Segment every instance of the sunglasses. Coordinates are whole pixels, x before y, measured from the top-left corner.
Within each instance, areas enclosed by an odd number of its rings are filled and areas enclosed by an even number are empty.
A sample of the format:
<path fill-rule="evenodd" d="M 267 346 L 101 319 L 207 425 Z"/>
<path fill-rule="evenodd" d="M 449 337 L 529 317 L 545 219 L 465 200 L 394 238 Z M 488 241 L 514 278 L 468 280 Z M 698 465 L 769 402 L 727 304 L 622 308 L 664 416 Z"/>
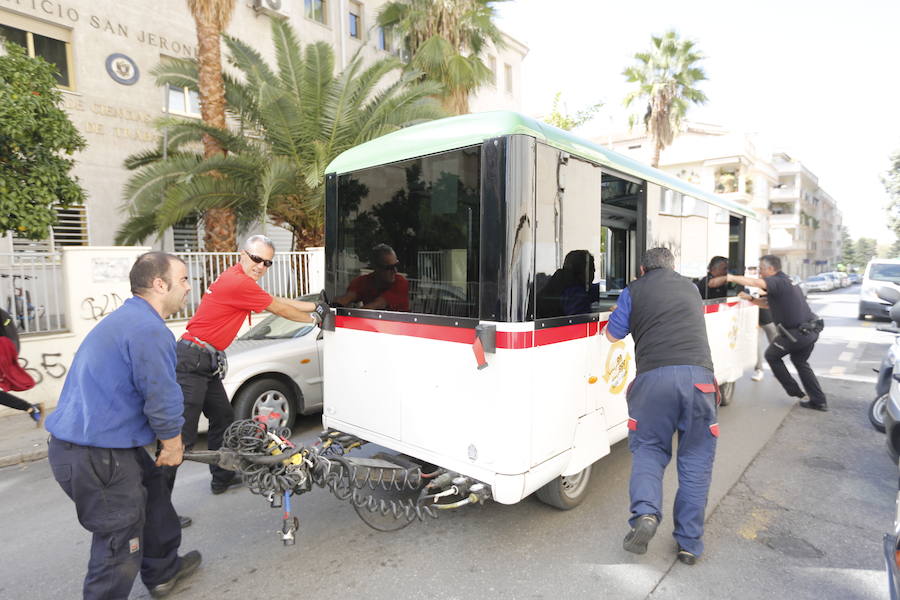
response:
<path fill-rule="evenodd" d="M 263 266 L 267 268 L 272 266 L 273 262 L 272 260 L 267 260 L 255 255 L 250 253 L 245 250 L 244 252 L 254 263 L 259 264 L 263 264 Z"/>
<path fill-rule="evenodd" d="M 400 268 L 400 262 L 389 265 L 380 265 L 375 268 L 383 271 L 392 271 L 397 272 Z"/>

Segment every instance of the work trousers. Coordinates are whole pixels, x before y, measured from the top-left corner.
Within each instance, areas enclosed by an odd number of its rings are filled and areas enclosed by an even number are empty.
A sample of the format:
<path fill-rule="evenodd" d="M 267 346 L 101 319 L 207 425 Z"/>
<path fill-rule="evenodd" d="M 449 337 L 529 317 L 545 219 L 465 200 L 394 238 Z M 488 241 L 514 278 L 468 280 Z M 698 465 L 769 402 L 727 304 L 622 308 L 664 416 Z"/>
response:
<path fill-rule="evenodd" d="M 774 339 L 765 352 L 765 357 L 775 376 L 789 396 L 802 398 L 805 392 L 812 404 L 826 404 L 826 398 L 808 361 L 818 337 L 818 333 L 812 331 L 804 335 L 798 330 L 792 329 L 788 331 L 795 337 L 796 341 L 792 341 L 782 334 Z M 803 391 L 791 375 L 784 364 L 783 359 L 785 355 L 790 355 L 791 361 L 796 368 L 803 386 Z"/>
<path fill-rule="evenodd" d="M 74 501 L 79 521 L 84 528 L 93 534 L 88 570 L 83 587 L 83 598 L 88 599 L 127 599 L 139 570 L 142 580 L 148 588 L 170 580 L 177 572 L 180 564 L 177 552 L 181 542 L 181 529 L 162 471 L 143 448 L 114 449 L 77 445 L 50 437 L 48 457 L 54 477 L 65 493 Z"/>
<path fill-rule="evenodd" d="M 234 420 L 234 413 L 217 370 L 217 361 L 211 352 L 179 341 L 177 349 L 176 378 L 183 391 L 184 401 L 184 423 L 182 433 L 182 439 L 186 449 L 191 449 L 197 440 L 199 418 L 201 413 L 207 417 L 209 423 L 207 438 L 207 446 L 209 450 L 218 450 L 222 446 L 224 433 Z M 233 479 L 234 472 L 210 464 L 213 482 L 225 485 Z M 176 467 L 168 467 L 165 471 L 173 488 L 177 471 Z"/>
<path fill-rule="evenodd" d="M 673 510 L 674 538 L 681 547 L 699 557 L 703 551 L 703 531 L 705 514 L 718 434 L 715 376 L 709 369 L 695 366 L 665 366 L 637 375 L 627 394 L 629 417 L 629 448 L 633 457 L 630 482 L 631 516 L 629 522 L 632 526 L 638 517 L 645 514 L 653 514 L 662 522 L 663 476 L 672 454 L 673 435 L 678 434 L 677 470 L 679 483 Z"/>
<path fill-rule="evenodd" d="M 19 410 L 26 411 L 30 409 L 32 405 L 29 403 L 7 392 L 0 390 L 0 404 Z"/>

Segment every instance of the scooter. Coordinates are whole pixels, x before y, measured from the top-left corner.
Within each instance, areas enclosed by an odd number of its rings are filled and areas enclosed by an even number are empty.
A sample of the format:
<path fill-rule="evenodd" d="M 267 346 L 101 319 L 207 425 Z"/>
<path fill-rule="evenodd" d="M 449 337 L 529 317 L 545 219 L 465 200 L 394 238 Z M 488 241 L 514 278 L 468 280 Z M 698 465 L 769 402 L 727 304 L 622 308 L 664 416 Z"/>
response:
<path fill-rule="evenodd" d="M 900 329 L 895 321 L 891 326 L 880 327 L 876 330 L 895 334 L 894 341 L 887 351 L 879 368 L 874 370 L 878 373 L 875 398 L 870 404 L 868 410 L 868 416 L 871 423 L 879 432 L 886 432 L 884 417 L 888 400 L 895 363 L 900 359 Z M 900 303 L 900 293 L 896 289 L 882 287 L 877 290 L 877 295 L 883 300 L 896 304 Z"/>

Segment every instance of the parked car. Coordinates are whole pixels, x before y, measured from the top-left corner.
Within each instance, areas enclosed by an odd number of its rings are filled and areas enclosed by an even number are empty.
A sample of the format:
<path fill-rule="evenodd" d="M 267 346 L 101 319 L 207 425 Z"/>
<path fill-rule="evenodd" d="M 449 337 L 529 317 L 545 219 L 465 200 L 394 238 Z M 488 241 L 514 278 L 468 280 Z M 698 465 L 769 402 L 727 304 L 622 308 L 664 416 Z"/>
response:
<path fill-rule="evenodd" d="M 807 287 L 806 282 L 801 279 L 797 276 L 793 275 L 789 275 L 793 285 L 799 287 L 805 298 L 809 291 Z"/>
<path fill-rule="evenodd" d="M 807 292 L 814 291 L 819 291 L 824 292 L 834 290 L 834 283 L 832 279 L 820 274 L 820 275 L 809 276 L 803 284 Z"/>
<path fill-rule="evenodd" d="M 824 276 L 832 282 L 832 289 L 838 289 L 842 287 L 842 282 L 840 277 L 836 273 L 832 272 L 824 272 L 819 274 L 820 276 Z"/>
<path fill-rule="evenodd" d="M 862 320 L 869 316 L 888 318 L 888 313 L 891 305 L 877 296 L 877 289 L 882 286 L 894 287 L 900 291 L 900 259 L 884 259 L 874 258 L 867 265 L 861 283 L 858 313 L 858 318 Z"/>
<path fill-rule="evenodd" d="M 276 315 L 270 315 L 237 339 L 227 348 L 228 368 L 223 384 L 234 408 L 236 419 L 253 418 L 260 415 L 278 419 L 279 426 L 291 427 L 298 415 L 321 411 L 323 401 L 321 331 L 317 325 L 292 321 Z"/>
<path fill-rule="evenodd" d="M 848 276 L 850 284 L 852 285 L 860 283 L 862 278 L 860 274 L 858 273 L 849 273 Z"/>

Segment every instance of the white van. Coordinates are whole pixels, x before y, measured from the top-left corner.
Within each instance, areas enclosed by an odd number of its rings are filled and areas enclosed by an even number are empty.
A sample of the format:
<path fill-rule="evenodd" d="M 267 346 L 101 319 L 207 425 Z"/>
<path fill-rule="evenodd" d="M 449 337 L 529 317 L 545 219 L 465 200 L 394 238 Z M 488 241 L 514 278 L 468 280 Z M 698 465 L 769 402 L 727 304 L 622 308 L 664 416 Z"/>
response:
<path fill-rule="evenodd" d="M 861 285 L 858 316 L 859 320 L 864 320 L 867 315 L 884 318 L 889 318 L 888 312 L 891 305 L 877 297 L 877 289 L 882 286 L 894 287 L 900 290 L 900 259 L 886 259 L 874 258 L 867 264 Z"/>

